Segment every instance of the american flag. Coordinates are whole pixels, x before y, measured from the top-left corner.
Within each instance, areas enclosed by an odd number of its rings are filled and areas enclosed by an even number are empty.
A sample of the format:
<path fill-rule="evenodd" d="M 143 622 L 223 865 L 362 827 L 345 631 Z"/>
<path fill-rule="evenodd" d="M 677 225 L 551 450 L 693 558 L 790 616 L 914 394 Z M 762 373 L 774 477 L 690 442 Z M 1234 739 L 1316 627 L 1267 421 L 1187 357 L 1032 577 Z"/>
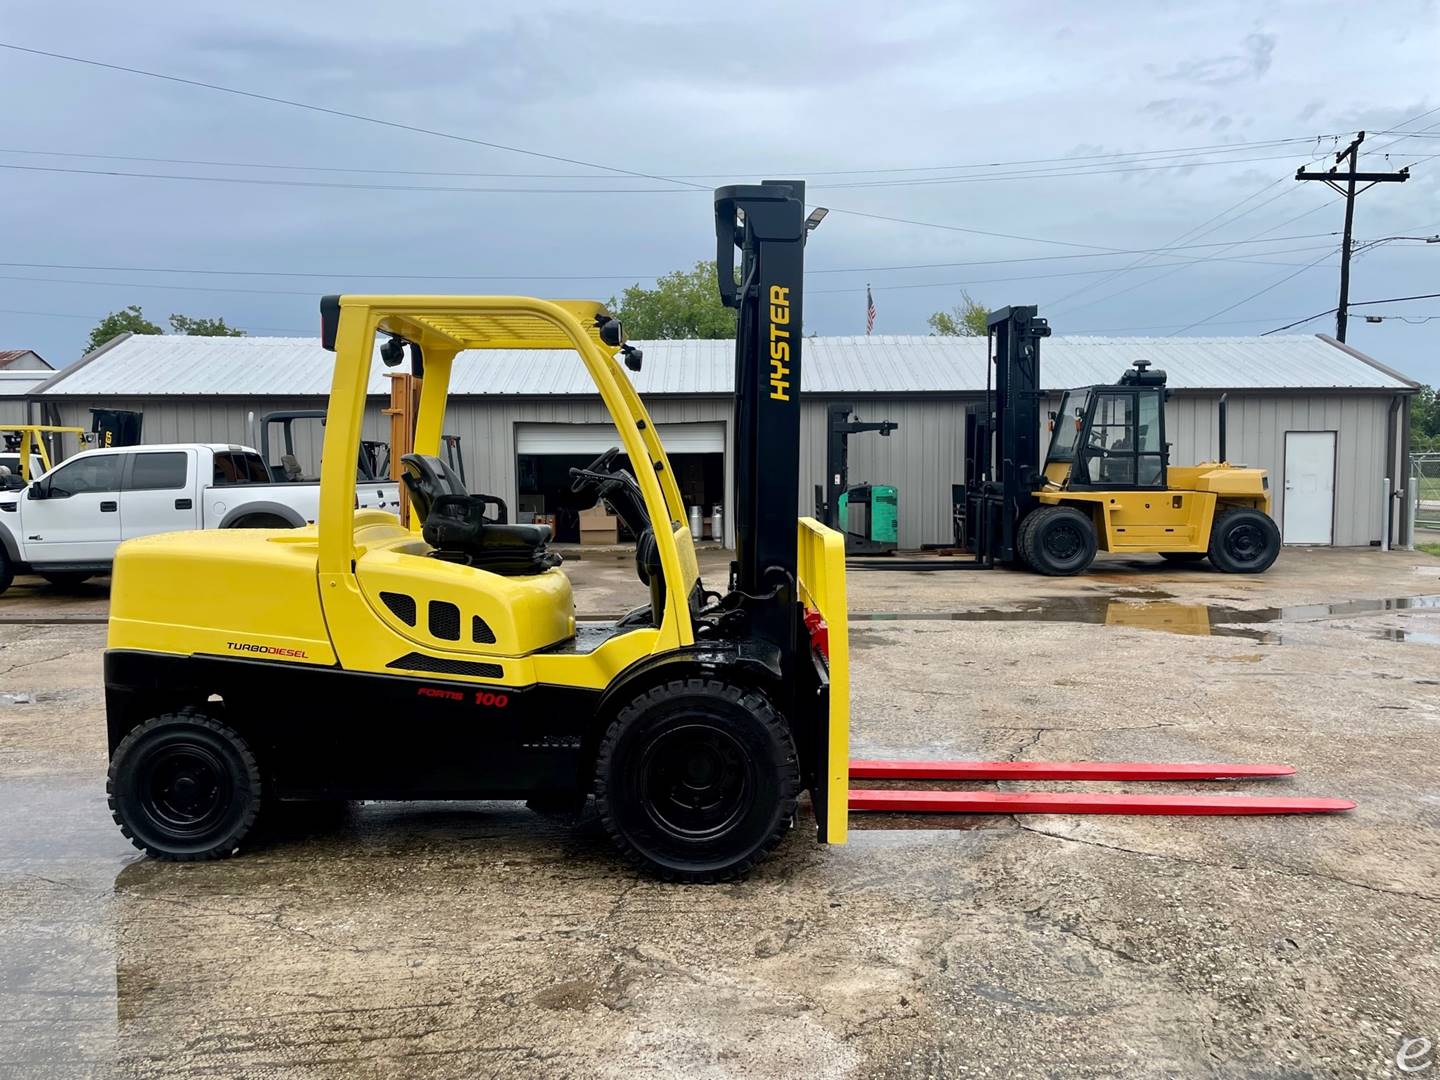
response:
<path fill-rule="evenodd" d="M 875 321 L 876 315 L 876 309 L 869 284 L 867 282 L 867 302 L 866 331 L 867 336 L 871 335 Z"/>

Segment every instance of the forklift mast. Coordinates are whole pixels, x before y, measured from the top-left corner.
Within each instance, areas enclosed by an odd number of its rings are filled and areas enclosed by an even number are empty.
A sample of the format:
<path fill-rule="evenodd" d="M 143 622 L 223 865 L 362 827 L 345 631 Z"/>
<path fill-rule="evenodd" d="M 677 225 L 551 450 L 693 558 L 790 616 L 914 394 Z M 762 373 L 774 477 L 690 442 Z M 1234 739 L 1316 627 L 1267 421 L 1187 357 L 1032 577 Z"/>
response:
<path fill-rule="evenodd" d="M 800 632 L 797 587 L 797 521 L 799 514 L 800 391 L 802 368 L 802 301 L 804 244 L 807 232 L 803 181 L 766 181 L 761 184 L 719 187 L 715 194 L 718 287 L 724 305 L 737 309 L 735 392 L 735 521 L 737 556 L 731 567 L 730 588 L 749 615 L 749 633 L 777 648 L 787 661 L 795 654 Z M 737 283 L 735 248 L 742 252 Z"/>
<path fill-rule="evenodd" d="M 826 483 L 822 497 L 817 486 L 817 517 L 830 528 L 846 532 L 846 523 L 839 520 L 840 498 L 847 492 L 849 484 L 848 467 L 848 435 L 874 431 L 885 437 L 898 429 L 898 423 L 891 421 L 867 422 L 849 419 L 854 412 L 854 406 L 846 404 L 830 404 L 827 409 Z"/>
<path fill-rule="evenodd" d="M 1040 340 L 1051 335 L 1047 320 L 1038 317 L 1035 305 L 1004 307 L 988 317 L 995 389 L 989 387 L 990 372 L 987 368 L 987 394 L 984 406 L 971 406 L 967 412 L 965 439 L 965 542 L 977 559 L 988 564 L 1015 561 L 1016 523 L 1035 505 L 1034 490 L 1041 485 L 1040 418 Z"/>

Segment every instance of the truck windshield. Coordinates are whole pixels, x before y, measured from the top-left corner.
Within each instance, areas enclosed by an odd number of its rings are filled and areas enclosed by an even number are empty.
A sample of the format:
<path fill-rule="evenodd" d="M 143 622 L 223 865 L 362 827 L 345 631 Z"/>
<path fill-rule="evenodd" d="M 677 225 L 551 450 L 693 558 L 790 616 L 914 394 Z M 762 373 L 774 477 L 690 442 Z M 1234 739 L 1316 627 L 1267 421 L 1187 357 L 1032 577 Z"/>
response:
<path fill-rule="evenodd" d="M 1047 461 L 1073 462 L 1080 423 L 1083 418 L 1087 391 L 1078 390 L 1066 392 L 1055 420 Z"/>

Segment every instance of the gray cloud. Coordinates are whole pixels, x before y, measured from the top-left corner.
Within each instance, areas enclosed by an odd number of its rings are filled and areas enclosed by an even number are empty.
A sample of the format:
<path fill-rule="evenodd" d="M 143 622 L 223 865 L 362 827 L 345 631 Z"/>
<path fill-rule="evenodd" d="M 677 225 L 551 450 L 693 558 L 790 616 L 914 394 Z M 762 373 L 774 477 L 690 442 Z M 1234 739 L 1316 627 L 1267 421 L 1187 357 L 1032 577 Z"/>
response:
<path fill-rule="evenodd" d="M 1329 192 L 1288 180 L 1314 143 L 1236 153 L 1234 165 L 1205 166 L 1158 159 L 1165 169 L 993 180 L 996 170 L 955 170 L 956 184 L 860 188 L 822 185 L 934 175 L 926 172 L 826 176 L 827 172 L 1062 158 L 1388 127 L 1440 103 L 1417 95 L 1433 82 L 1434 20 L 1422 4 L 1396 0 L 1390 19 L 1415 27 L 1403 43 L 1340 0 L 1269 10 L 1260 28 L 1248 0 L 1214 0 L 1201 8 L 1117 0 L 1063 21 L 1036 0 L 968 6 L 930 0 L 878 10 L 860 0 L 839 0 L 823 10 L 751 0 L 706 9 L 654 0 L 579 6 L 573 0 L 407 1 L 398 20 L 392 0 L 252 0 L 238 9 L 153 0 L 140 13 L 86 0 L 73 5 L 10 5 L 4 36 L 11 40 L 655 174 L 714 174 L 714 183 L 790 173 L 809 177 L 814 202 L 871 213 L 1101 247 L 1161 246 L 1232 206 L 1274 201 L 1204 239 L 1241 240 L 1305 214 L 1272 235 L 1325 234 L 1339 227 Z M 34 346 L 58 363 L 75 359 L 92 315 L 140 302 L 152 316 L 178 311 L 222 315 L 240 325 L 312 332 L 316 296 L 332 290 L 500 290 L 607 298 L 629 282 L 707 258 L 714 244 L 707 193 L 544 196 L 215 184 L 5 170 L 0 216 L 6 261 L 109 266 L 308 271 L 324 278 L 214 276 L 0 268 L 0 309 L 56 315 L 0 315 L 0 347 Z M 39 150 L 387 170 L 581 174 L 585 169 L 93 68 L 7 54 L 0 68 L 0 92 L 10 102 L 3 146 Z M 1089 250 L 905 225 L 835 213 L 815 235 L 807 256 L 812 269 L 965 262 L 968 266 L 813 275 L 807 300 L 807 329 L 826 334 L 863 332 L 865 281 L 872 281 L 883 332 L 923 332 L 927 313 L 954 302 L 962 287 L 986 304 L 1055 302 L 1134 258 L 1002 262 Z M 1168 274 L 1134 270 L 1057 307 L 1057 333 L 1187 323 L 1263 287 L 1292 268 L 1214 260 Z M 0 153 L 0 164 L 375 183 L 487 186 L 485 179 L 161 165 Z M 1357 215 L 1357 236 L 1388 236 L 1439 222 L 1434 166 L 1417 165 L 1413 180 L 1368 194 Z M 1205 332 L 1253 333 L 1333 303 L 1334 271 L 1307 272 L 1225 317 L 1255 321 L 1202 327 Z M 1434 263 L 1393 244 L 1356 263 L 1355 295 L 1405 295 Z M 1440 368 L 1419 327 L 1365 327 L 1377 356 L 1400 367 Z M 389 280 L 385 274 L 493 274 L 492 282 Z M 1348 79 L 1337 101 L 1323 59 L 1345 52 Z M 1420 140 L 1396 143 L 1399 164 L 1434 150 Z M 1309 262 L 1319 250 L 1256 257 L 1265 263 Z M 599 274 L 563 283 L 525 275 Z M 129 284 L 83 285 L 32 280 L 41 277 Z M 626 177 L 596 187 L 647 187 Z M 1326 235 L 1276 248 L 1329 244 Z"/>
<path fill-rule="evenodd" d="M 1240 51 L 1181 61 L 1168 72 L 1159 75 L 1160 79 L 1212 87 L 1222 87 L 1245 81 L 1258 80 L 1270 70 L 1277 41 L 1275 34 L 1257 32 L 1245 36 Z"/>

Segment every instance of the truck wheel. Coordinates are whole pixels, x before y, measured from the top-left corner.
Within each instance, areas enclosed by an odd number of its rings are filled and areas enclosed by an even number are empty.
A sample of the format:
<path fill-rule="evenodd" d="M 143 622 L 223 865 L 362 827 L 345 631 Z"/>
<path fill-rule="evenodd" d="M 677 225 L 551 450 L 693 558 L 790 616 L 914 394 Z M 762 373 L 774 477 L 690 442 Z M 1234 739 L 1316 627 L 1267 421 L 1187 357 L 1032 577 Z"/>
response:
<path fill-rule="evenodd" d="M 181 861 L 201 861 L 231 856 L 254 826 L 262 802 L 262 784 L 256 758 L 245 740 L 231 728 L 199 712 L 189 709 L 152 718 L 130 731 L 113 753 L 107 785 L 111 813 L 124 834 L 134 845 L 153 857 Z"/>
<path fill-rule="evenodd" d="M 602 824 L 621 853 L 638 867 L 672 882 L 713 883 L 742 875 L 775 847 L 791 824 L 801 783 L 797 752 L 786 724 L 764 695 L 716 679 L 676 680 L 643 693 L 622 709 L 602 740 L 597 757 L 595 787 L 596 808 Z"/>
<path fill-rule="evenodd" d="M 1032 512 L 1028 518 L 1029 528 L 1024 533 L 1024 560 L 1035 572 L 1051 576 L 1066 576 L 1081 573 L 1092 564 L 1097 548 L 1097 542 L 1093 525 L 1090 518 L 1071 506 L 1045 506 Z"/>
<path fill-rule="evenodd" d="M 1279 528 L 1269 516 L 1260 511 L 1247 508 L 1233 508 L 1219 513 L 1213 523 L 1208 555 L 1212 564 L 1219 570 L 1232 573 L 1258 573 L 1267 570 L 1279 555 L 1282 541 Z"/>
<path fill-rule="evenodd" d="M 2 547 L 0 547 L 0 595 L 5 592 L 13 582 L 14 576 L 14 565 Z"/>
<path fill-rule="evenodd" d="M 250 515 L 239 519 L 225 527 L 240 529 L 288 529 L 294 527 L 291 523 L 278 515 L 272 514 L 259 513 Z"/>
<path fill-rule="evenodd" d="M 1208 557 L 1206 552 L 1160 552 L 1161 558 L 1167 561 L 1181 564 L 1198 562 L 1203 560 Z"/>
<path fill-rule="evenodd" d="M 53 572 L 41 572 L 40 576 L 51 585 L 57 588 L 64 589 L 73 588 L 87 581 L 94 576 L 92 573 L 81 571 L 70 572 L 57 571 Z"/>

